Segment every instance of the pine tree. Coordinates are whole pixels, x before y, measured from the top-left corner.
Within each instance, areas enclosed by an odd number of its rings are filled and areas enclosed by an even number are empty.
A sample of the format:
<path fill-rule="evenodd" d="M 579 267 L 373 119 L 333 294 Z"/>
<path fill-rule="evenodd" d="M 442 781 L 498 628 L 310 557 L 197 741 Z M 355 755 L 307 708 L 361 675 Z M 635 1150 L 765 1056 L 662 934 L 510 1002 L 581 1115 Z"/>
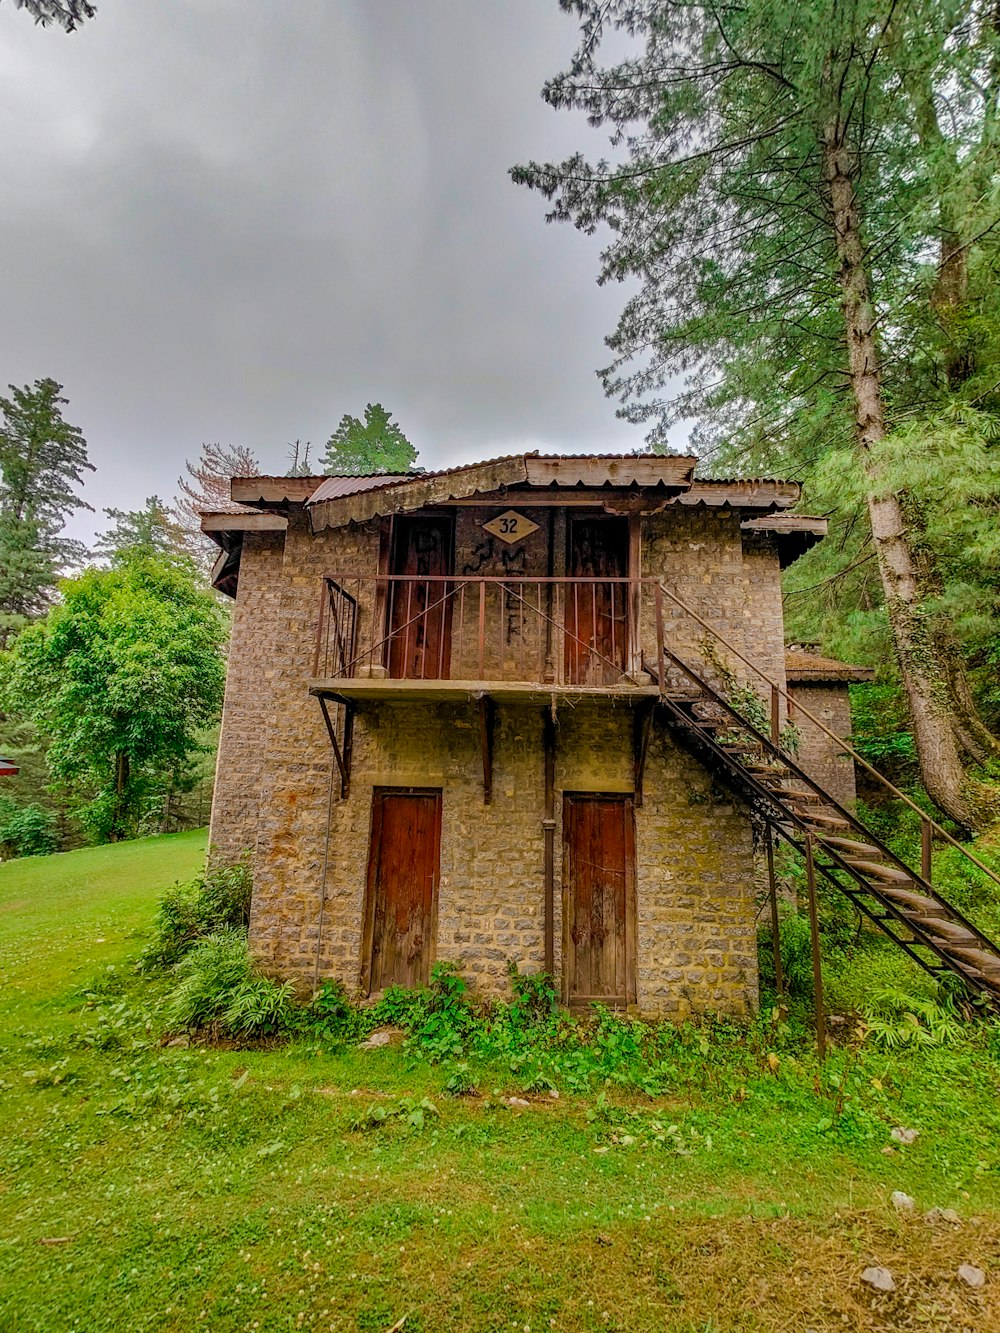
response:
<path fill-rule="evenodd" d="M 948 627 L 935 612 L 941 581 L 932 545 L 920 541 L 921 494 L 887 486 L 896 429 L 906 413 L 932 410 L 953 389 L 961 364 L 963 281 L 976 246 L 989 247 L 1000 213 L 991 181 L 995 165 L 1000 45 L 991 4 L 950 0 L 750 0 L 738 7 L 659 0 L 562 0 L 581 19 L 581 42 L 570 69 L 547 84 L 543 94 L 553 106 L 586 110 L 592 125 L 610 127 L 617 160 L 590 165 L 579 154 L 560 164 L 528 164 L 513 175 L 555 201 L 551 216 L 592 232 L 605 223 L 613 236 L 602 257 L 602 280 L 639 278 L 610 343 L 617 359 L 603 374 L 628 419 L 651 422 L 654 444 L 679 417 L 700 417 L 699 443 L 710 448 L 734 434 L 743 453 L 802 464 L 847 441 L 863 482 L 863 499 L 901 679 L 906 692 L 926 790 L 963 827 L 979 826 L 994 797 L 968 774 L 967 711 L 975 718 L 962 663 L 947 655 Z M 613 28 L 641 41 L 642 49 L 608 68 L 597 63 L 601 43 Z M 947 97 L 947 123 L 932 114 Z"/>
<path fill-rule="evenodd" d="M 113 564 L 127 554 L 135 552 L 163 557 L 189 559 L 186 549 L 187 533 L 173 520 L 169 511 L 157 496 L 147 497 L 145 508 L 138 511 L 126 511 L 108 507 L 102 512 L 113 521 L 113 526 L 98 536 L 94 549 L 95 554 Z"/>
<path fill-rule="evenodd" d="M 78 24 L 96 15 L 96 7 L 87 0 L 14 0 L 15 7 L 24 9 L 35 18 L 35 22 L 44 26 L 54 23 L 68 32 L 74 31 Z"/>
<path fill-rule="evenodd" d="M 327 444 L 323 462 L 323 471 L 329 475 L 366 475 L 382 473 L 403 473 L 412 471 L 417 457 L 417 452 L 381 404 L 367 404 L 363 421 L 346 413 Z"/>
<path fill-rule="evenodd" d="M 66 518 L 76 510 L 90 508 L 76 493 L 85 472 L 94 470 L 88 460 L 86 442 L 80 430 L 63 419 L 61 408 L 68 401 L 60 395 L 62 386 L 50 378 L 20 388 L 10 385 L 10 398 L 0 397 L 3 420 L 0 429 L 0 647 L 30 619 L 43 613 L 50 602 L 57 579 L 65 567 L 83 558 L 83 546 L 62 536 Z"/>

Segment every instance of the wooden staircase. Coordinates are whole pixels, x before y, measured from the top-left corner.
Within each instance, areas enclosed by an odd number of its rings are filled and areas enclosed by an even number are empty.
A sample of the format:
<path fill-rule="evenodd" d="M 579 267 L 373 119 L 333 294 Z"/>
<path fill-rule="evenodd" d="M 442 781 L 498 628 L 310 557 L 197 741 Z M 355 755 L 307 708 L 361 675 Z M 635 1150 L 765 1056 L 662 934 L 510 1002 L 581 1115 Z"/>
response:
<path fill-rule="evenodd" d="M 775 835 L 811 857 L 817 875 L 844 895 L 926 971 L 936 978 L 951 972 L 1000 1011 L 1000 948 L 950 904 L 921 873 L 909 867 L 853 813 L 838 803 L 770 737 L 740 715 L 717 690 L 666 648 L 665 655 L 694 685 L 694 691 L 661 692 L 660 705 L 671 730 L 688 751 L 727 785 Z"/>

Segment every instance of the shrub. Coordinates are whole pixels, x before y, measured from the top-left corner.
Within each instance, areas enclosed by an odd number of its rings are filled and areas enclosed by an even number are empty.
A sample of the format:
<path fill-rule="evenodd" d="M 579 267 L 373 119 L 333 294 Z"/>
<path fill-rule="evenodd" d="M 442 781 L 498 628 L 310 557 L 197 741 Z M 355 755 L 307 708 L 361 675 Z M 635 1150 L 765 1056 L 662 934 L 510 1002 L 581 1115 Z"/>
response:
<path fill-rule="evenodd" d="M 161 897 L 154 923 L 154 936 L 141 957 L 146 966 L 170 966 L 183 957 L 197 942 L 222 931 L 233 930 L 247 934 L 252 890 L 252 874 L 248 860 L 244 858 L 234 865 L 212 868 L 188 884 L 174 886 Z"/>
<path fill-rule="evenodd" d="M 861 1030 L 863 1039 L 882 1050 L 888 1051 L 903 1046 L 936 1046 L 953 1044 L 964 1036 L 963 1025 L 948 999 L 937 999 L 924 995 L 915 995 L 890 988 L 876 993 L 864 1013 L 864 1022 Z"/>
<path fill-rule="evenodd" d="M 47 855 L 57 850 L 59 841 L 57 819 L 54 813 L 37 804 L 17 806 L 5 800 L 0 810 L 0 849 L 6 858 L 14 858 Z"/>
<path fill-rule="evenodd" d="M 245 933 L 237 928 L 230 928 L 197 941 L 174 967 L 175 984 L 167 995 L 163 1013 L 169 1030 L 210 1028 L 218 1033 L 244 1037 L 271 1035 L 290 1030 L 295 1019 L 291 983 L 280 985 L 257 973 L 250 957 Z"/>
<path fill-rule="evenodd" d="M 313 1034 L 335 1043 L 345 1043 L 364 1036 L 374 1024 L 375 1010 L 363 1011 L 351 1002 L 342 983 L 326 979 L 312 998 L 303 1014 L 303 1024 Z"/>

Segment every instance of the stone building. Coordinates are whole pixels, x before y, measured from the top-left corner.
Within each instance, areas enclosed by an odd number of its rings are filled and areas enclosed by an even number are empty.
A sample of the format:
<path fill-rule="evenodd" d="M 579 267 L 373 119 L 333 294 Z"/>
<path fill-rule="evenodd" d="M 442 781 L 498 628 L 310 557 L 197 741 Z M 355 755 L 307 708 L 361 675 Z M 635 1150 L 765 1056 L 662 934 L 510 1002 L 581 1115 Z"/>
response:
<path fill-rule="evenodd" d="M 684 662 L 743 678 L 748 660 L 781 689 L 786 679 L 779 571 L 824 534 L 825 520 L 792 514 L 799 485 L 777 480 L 698 480 L 693 456 L 552 457 L 525 454 L 431 474 L 354 477 L 233 479 L 232 496 L 246 512 L 204 515 L 203 527 L 221 547 L 215 585 L 236 599 L 211 831 L 215 857 L 253 856 L 252 948 L 268 970 L 310 986 L 329 976 L 364 994 L 425 980 L 435 959 L 458 961 L 481 994 L 504 992 L 508 962 L 555 975 L 566 1004 L 605 1003 L 678 1018 L 693 1011 L 746 1012 L 757 997 L 753 849 L 749 815 L 659 721 L 663 691 L 685 691 Z"/>
<path fill-rule="evenodd" d="M 821 656 L 804 647 L 795 647 L 785 654 L 785 670 L 787 689 L 791 699 L 790 720 L 799 732 L 798 758 L 804 768 L 820 782 L 824 788 L 844 806 L 851 807 L 857 798 L 854 757 L 837 747 L 807 714 L 819 719 L 829 730 L 846 742 L 851 740 L 851 709 L 849 688 L 852 683 L 870 682 L 875 676 L 872 670 Z"/>

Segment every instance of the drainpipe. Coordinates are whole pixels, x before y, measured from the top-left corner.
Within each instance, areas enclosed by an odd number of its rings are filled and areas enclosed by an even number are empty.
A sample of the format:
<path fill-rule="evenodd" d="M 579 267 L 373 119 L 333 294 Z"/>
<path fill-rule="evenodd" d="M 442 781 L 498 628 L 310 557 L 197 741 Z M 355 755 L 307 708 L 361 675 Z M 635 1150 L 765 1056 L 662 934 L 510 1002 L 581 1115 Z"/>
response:
<path fill-rule="evenodd" d="M 544 789 L 544 816 L 542 822 L 544 842 L 544 970 L 551 978 L 554 974 L 554 915 L 555 843 L 555 725 L 551 707 L 547 706 L 543 711 Z"/>

